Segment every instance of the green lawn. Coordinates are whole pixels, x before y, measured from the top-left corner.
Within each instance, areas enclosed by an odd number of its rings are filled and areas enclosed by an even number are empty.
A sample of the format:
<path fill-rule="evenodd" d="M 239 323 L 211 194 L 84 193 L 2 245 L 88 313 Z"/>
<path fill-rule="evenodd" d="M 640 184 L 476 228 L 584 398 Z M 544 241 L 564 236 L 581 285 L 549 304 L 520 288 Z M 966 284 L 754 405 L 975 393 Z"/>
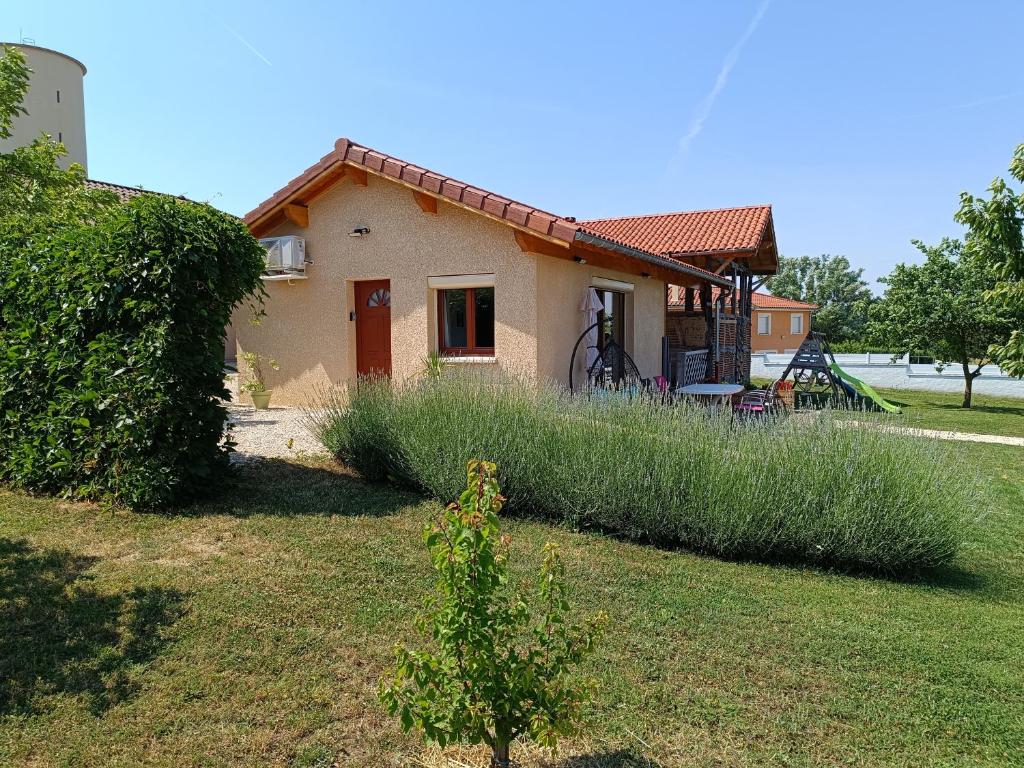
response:
<path fill-rule="evenodd" d="M 938 393 L 903 390 L 881 389 L 879 394 L 902 407 L 907 424 L 921 428 L 1024 437 L 1024 399 L 1020 399 L 974 394 L 971 409 L 962 409 L 962 393 Z"/>
<path fill-rule="evenodd" d="M 374 691 L 396 641 L 411 638 L 410 621 L 432 581 L 419 533 L 431 503 L 391 489 L 366 485 L 329 464 L 272 462 L 249 467 L 222 499 L 173 515 L 136 515 L 0 491 L 0 766 L 296 766 L 485 765 L 482 752 L 425 750 L 380 710 Z M 561 542 L 578 606 L 610 613 L 613 627 L 588 670 L 600 683 L 585 735 L 570 742 L 551 764 L 536 752 L 518 751 L 527 765 L 586 766 L 963 766 L 1024 764 L 1024 449 L 965 443 L 971 466 L 989 484 L 983 520 L 954 568 L 908 583 L 800 568 L 734 562 L 642 546 L 529 521 L 508 522 L 522 577 L 538 566 L 538 549 L 546 539 Z"/>
<path fill-rule="evenodd" d="M 907 425 L 925 429 L 945 430 L 1007 436 L 1024 437 L 1024 399 L 1001 397 L 974 393 L 971 409 L 962 409 L 962 393 L 943 393 L 877 388 L 879 394 L 902 408 L 904 415 L 893 418 Z M 766 386 L 771 383 L 768 379 L 754 378 L 755 386 Z"/>

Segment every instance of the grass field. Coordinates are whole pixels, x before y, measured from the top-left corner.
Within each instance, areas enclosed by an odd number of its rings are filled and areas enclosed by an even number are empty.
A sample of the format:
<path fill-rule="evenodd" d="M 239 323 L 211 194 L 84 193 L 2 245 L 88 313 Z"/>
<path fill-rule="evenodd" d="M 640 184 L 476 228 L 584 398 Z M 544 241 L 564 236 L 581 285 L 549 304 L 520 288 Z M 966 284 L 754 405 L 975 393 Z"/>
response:
<path fill-rule="evenodd" d="M 877 388 L 879 394 L 902 408 L 904 414 L 893 418 L 911 426 L 919 428 L 1020 437 L 1024 437 L 1024 399 L 1000 397 L 975 393 L 972 399 L 972 409 L 961 409 L 962 393 L 943 393 Z M 754 379 L 755 386 L 767 386 L 771 381 L 766 379 Z"/>
<path fill-rule="evenodd" d="M 175 515 L 139 515 L 0 492 L 0 764 L 42 766 L 292 766 L 483 765 L 483 752 L 457 748 L 441 754 L 402 734 L 376 703 L 375 686 L 397 640 L 411 639 L 410 621 L 431 583 L 429 563 L 418 534 L 431 505 L 414 496 L 360 482 L 330 464 L 269 462 L 248 467 L 223 498 Z M 556 539 L 564 550 L 577 606 L 610 613 L 613 627 L 588 670 L 601 685 L 585 731 L 549 763 L 538 751 L 518 750 L 525 764 L 576 768 L 609 766 L 1024 765 L 1024 449 L 968 443 L 963 450 L 988 487 L 983 522 L 952 568 L 909 583 L 825 571 L 726 561 L 638 545 L 530 521 L 509 521 L 518 572 L 524 579 L 536 569 L 541 543 Z"/>
<path fill-rule="evenodd" d="M 888 400 L 901 406 L 908 424 L 920 428 L 957 431 L 984 434 L 1024 437 L 1024 399 L 1009 398 L 975 394 L 972 399 L 972 408 L 968 410 L 961 408 L 962 393 L 939 393 L 883 389 L 879 393 Z"/>

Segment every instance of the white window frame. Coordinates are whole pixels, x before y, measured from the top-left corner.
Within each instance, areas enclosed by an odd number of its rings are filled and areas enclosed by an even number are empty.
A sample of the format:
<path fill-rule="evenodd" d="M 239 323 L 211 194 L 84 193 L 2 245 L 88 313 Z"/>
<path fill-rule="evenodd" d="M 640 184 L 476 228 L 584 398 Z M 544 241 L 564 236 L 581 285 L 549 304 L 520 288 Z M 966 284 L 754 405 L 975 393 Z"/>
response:
<path fill-rule="evenodd" d="M 758 313 L 757 322 L 757 335 L 762 336 L 766 336 L 771 335 L 771 313 L 766 312 Z M 766 330 L 761 330 L 762 320 L 766 320 Z"/>
<path fill-rule="evenodd" d="M 793 335 L 804 335 L 805 332 L 804 327 L 804 322 L 803 313 L 791 313 L 790 318 L 790 333 Z"/>

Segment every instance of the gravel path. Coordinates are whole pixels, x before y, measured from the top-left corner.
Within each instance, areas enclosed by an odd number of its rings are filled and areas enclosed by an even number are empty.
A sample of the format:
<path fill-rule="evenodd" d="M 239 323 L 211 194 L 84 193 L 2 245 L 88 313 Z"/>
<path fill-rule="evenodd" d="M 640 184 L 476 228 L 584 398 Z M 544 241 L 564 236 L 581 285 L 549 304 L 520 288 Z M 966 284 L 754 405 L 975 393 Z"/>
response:
<path fill-rule="evenodd" d="M 926 429 L 889 424 L 880 424 L 876 422 L 849 421 L 844 423 L 862 426 L 874 426 L 886 432 L 945 440 L 1011 445 L 1024 447 L 1024 437 L 996 435 L 940 430 Z"/>
<path fill-rule="evenodd" d="M 271 458 L 292 457 L 302 454 L 322 454 L 326 452 L 322 444 L 302 424 L 302 411 L 294 408 L 272 407 L 263 411 L 256 411 L 250 406 L 231 403 L 228 407 L 229 420 L 234 426 L 232 434 L 236 444 L 235 461 L 244 461 L 256 458 Z"/>
<path fill-rule="evenodd" d="M 256 411 L 252 406 L 237 403 L 238 391 L 237 373 L 232 372 L 225 375 L 225 386 L 232 396 L 232 401 L 227 403 L 228 419 L 233 426 L 232 435 L 236 445 L 233 461 L 245 461 L 257 458 L 282 458 L 293 457 L 303 454 L 324 454 L 327 450 L 306 428 L 302 422 L 303 416 L 301 409 L 286 407 L 271 407 L 263 411 Z"/>
<path fill-rule="evenodd" d="M 893 431 L 919 436 L 948 440 L 1024 446 L 1024 437 L 1019 437 L 948 431 L 903 427 L 888 427 Z"/>

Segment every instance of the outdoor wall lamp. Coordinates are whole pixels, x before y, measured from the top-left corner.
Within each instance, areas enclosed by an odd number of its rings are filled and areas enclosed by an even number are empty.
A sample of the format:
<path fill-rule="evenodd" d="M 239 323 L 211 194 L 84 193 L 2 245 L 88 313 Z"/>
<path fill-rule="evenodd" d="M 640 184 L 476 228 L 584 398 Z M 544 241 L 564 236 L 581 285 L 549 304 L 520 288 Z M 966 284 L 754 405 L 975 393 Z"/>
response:
<path fill-rule="evenodd" d="M 573 260 L 578 264 L 585 265 L 587 262 L 585 258 L 579 256 L 575 256 Z"/>
<path fill-rule="evenodd" d="M 351 232 L 349 234 L 350 237 L 361 237 L 370 233 L 370 229 L 365 226 L 361 226 L 356 228 Z"/>

